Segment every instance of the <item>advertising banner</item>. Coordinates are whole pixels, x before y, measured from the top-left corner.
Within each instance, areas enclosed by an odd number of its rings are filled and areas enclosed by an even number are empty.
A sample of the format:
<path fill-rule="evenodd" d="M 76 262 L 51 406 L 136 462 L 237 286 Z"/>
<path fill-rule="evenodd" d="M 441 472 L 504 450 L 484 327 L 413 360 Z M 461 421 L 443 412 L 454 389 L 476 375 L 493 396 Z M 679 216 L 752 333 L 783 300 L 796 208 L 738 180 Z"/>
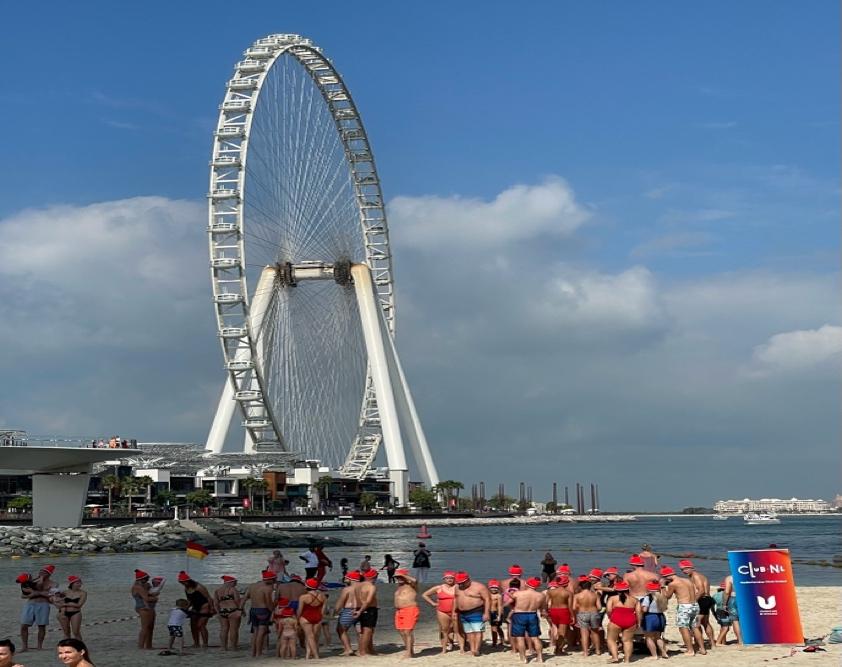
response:
<path fill-rule="evenodd" d="M 804 639 L 795 591 L 794 578 L 788 549 L 761 549 L 763 550 L 729 551 L 728 555 L 743 640 L 745 644 L 802 644 Z"/>

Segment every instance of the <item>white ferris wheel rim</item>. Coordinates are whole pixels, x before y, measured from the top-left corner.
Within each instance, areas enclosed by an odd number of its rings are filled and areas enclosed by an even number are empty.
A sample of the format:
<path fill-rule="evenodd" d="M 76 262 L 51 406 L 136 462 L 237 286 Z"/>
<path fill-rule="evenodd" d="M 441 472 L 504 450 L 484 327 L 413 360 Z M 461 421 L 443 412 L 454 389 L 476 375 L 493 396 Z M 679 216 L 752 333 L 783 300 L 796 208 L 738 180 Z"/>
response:
<path fill-rule="evenodd" d="M 282 428 L 271 400 L 261 364 L 251 361 L 261 357 L 258 335 L 253 326 L 256 296 L 248 291 L 247 237 L 251 232 L 246 211 L 249 183 L 249 150 L 255 116 L 269 74 L 282 58 L 293 58 L 318 92 L 332 119 L 336 136 L 341 143 L 357 207 L 359 240 L 365 256 L 361 258 L 371 269 L 381 310 L 390 333 L 394 332 L 394 300 L 392 264 L 384 203 L 373 155 L 360 115 L 342 78 L 330 62 L 311 41 L 296 35 L 273 35 L 255 42 L 235 68 L 235 76 L 228 82 L 215 133 L 210 173 L 209 214 L 209 247 L 214 298 L 218 329 L 226 366 L 244 417 L 243 424 L 255 443 L 284 445 Z M 363 392 L 358 427 L 361 434 L 375 402 L 369 377 Z"/>

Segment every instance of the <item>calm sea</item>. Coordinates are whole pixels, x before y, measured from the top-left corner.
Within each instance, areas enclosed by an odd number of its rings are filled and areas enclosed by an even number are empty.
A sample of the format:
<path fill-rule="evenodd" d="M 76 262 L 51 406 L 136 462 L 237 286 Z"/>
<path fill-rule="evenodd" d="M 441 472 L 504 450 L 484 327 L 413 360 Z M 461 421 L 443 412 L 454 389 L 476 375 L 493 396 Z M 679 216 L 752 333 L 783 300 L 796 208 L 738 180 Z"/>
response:
<path fill-rule="evenodd" d="M 759 549 L 773 544 L 791 551 L 797 585 L 842 585 L 842 569 L 817 566 L 807 561 L 829 560 L 842 552 L 840 541 L 842 516 L 822 517 L 783 517 L 780 525 L 746 526 L 740 517 L 718 522 L 706 517 L 646 517 L 630 523 L 559 524 L 538 526 L 431 527 L 432 537 L 425 542 L 433 553 L 431 579 L 437 579 L 443 569 L 464 569 L 479 579 L 502 576 L 509 564 L 520 563 L 528 573 L 538 574 L 543 553 L 550 550 L 559 563 L 568 562 L 576 573 L 587 572 L 591 567 L 624 566 L 630 553 L 637 552 L 645 541 L 661 554 L 663 563 L 675 564 L 679 555 L 694 554 L 698 569 L 716 582 L 727 573 L 726 557 L 728 549 Z M 130 581 L 132 570 L 136 567 L 171 578 L 186 565 L 197 579 L 214 586 L 222 573 L 237 573 L 243 582 L 256 579 L 268 553 L 265 549 L 222 552 L 213 552 L 203 561 L 188 559 L 178 552 L 60 557 L 49 558 L 58 567 L 59 580 L 72 573 L 80 575 L 90 583 L 123 585 Z M 411 565 L 411 551 L 417 543 L 415 528 L 358 530 L 329 534 L 366 545 L 361 547 L 332 548 L 328 552 L 338 571 L 339 559 L 347 556 L 353 569 L 365 553 L 380 567 L 384 554 L 389 553 L 407 566 Z M 37 570 L 44 558 L 0 559 L 0 581 L 10 584 L 21 571 Z M 303 571 L 296 553 L 286 553 L 293 571 Z"/>

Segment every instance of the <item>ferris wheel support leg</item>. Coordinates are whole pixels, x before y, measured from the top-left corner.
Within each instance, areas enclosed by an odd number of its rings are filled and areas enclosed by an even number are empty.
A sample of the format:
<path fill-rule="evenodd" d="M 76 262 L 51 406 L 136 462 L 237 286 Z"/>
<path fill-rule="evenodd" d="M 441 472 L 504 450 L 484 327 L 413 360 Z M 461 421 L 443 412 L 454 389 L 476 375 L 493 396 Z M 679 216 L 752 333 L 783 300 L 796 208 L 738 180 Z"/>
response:
<path fill-rule="evenodd" d="M 205 450 L 211 453 L 217 454 L 222 452 L 224 444 L 236 406 L 234 399 L 234 389 L 233 384 L 230 378 L 226 378 L 224 386 L 212 424 L 207 438 Z"/>
<path fill-rule="evenodd" d="M 404 373 L 397 352 L 393 339 L 388 333 L 387 325 L 381 309 L 378 309 L 379 320 L 386 344 L 386 349 L 392 381 L 395 388 L 395 397 L 400 419 L 411 448 L 416 464 L 425 484 L 430 490 L 439 483 L 439 476 L 431 455 L 425 435 Z"/>
<path fill-rule="evenodd" d="M 360 315 L 362 328 L 376 394 L 385 450 L 391 478 L 395 483 L 395 494 L 399 506 L 406 505 L 408 490 L 408 472 L 393 388 L 386 343 L 380 323 L 380 309 L 369 269 L 366 265 L 354 264 L 351 269 Z"/>
<path fill-rule="evenodd" d="M 256 354 L 255 365 L 263 371 L 262 366 L 264 359 L 264 347 L 262 326 L 267 312 L 271 307 L 275 294 L 274 285 L 277 273 L 274 268 L 267 266 L 263 270 L 255 290 L 253 299 L 250 308 L 250 318 L 249 322 L 252 333 L 256 338 Z M 255 441 L 251 432 L 247 429 L 245 433 L 243 452 L 248 453 L 255 453 Z M 260 388 L 257 377 L 253 375 L 250 381 L 250 388 L 255 390 Z"/>

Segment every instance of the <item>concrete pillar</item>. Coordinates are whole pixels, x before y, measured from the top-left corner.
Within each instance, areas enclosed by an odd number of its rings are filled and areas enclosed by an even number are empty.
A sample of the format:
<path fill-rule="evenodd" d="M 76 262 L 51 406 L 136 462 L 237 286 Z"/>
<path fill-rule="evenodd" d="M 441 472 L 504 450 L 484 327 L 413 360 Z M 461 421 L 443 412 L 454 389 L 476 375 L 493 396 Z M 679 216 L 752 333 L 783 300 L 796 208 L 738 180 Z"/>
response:
<path fill-rule="evenodd" d="M 33 473 L 32 478 L 33 512 L 33 526 L 45 528 L 52 527 L 77 527 L 81 525 L 83 510 L 87 496 L 91 469 L 89 465 L 87 473 Z"/>

